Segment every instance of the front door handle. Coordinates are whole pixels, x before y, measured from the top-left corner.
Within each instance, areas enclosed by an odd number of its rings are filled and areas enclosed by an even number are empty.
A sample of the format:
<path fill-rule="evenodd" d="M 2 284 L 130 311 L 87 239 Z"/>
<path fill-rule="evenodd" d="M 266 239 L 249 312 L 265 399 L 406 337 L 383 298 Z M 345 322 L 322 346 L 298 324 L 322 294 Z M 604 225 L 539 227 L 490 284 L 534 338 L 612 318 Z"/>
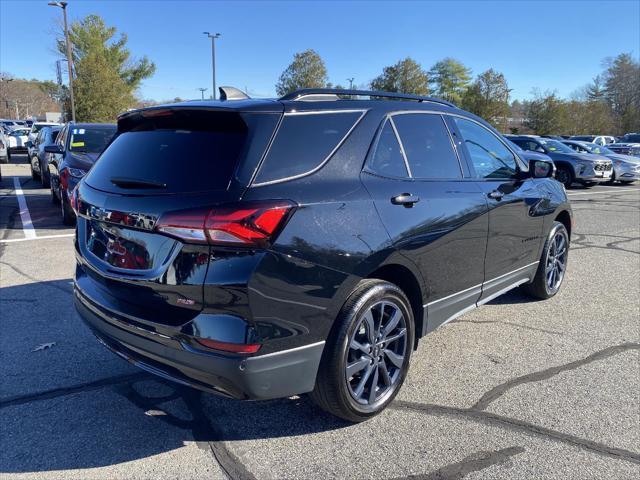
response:
<path fill-rule="evenodd" d="M 496 190 L 489 192 L 488 195 L 489 198 L 497 200 L 501 200 L 503 198 L 504 194 L 504 193 L 498 190 Z"/>
<path fill-rule="evenodd" d="M 416 203 L 420 201 L 420 198 L 409 193 L 403 193 L 391 198 L 391 203 L 395 205 L 402 205 L 406 208 L 411 208 Z"/>

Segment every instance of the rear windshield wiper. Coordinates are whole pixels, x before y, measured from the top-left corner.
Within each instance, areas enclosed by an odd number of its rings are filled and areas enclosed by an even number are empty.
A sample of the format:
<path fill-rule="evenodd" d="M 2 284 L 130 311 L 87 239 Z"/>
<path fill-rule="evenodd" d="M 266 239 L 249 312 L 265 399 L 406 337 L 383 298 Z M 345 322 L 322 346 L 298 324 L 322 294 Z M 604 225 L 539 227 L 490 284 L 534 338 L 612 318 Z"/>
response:
<path fill-rule="evenodd" d="M 133 188 L 131 189 L 140 188 L 142 189 L 149 188 L 163 189 L 168 186 L 164 183 L 156 182 L 147 180 L 131 178 L 121 177 L 113 177 L 109 180 L 115 185 L 122 188 Z"/>

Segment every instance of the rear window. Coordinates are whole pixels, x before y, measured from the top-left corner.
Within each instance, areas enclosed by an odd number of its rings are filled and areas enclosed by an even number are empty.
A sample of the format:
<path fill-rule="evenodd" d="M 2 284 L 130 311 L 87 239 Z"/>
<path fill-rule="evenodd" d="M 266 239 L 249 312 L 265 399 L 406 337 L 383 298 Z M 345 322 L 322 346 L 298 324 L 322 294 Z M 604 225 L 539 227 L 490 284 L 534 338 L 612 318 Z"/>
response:
<path fill-rule="evenodd" d="M 336 111 L 332 112 L 289 113 L 284 115 L 276 136 L 262 164 L 254 182 L 254 186 L 304 175 L 310 173 L 324 164 L 364 113 L 360 111 Z"/>
<path fill-rule="evenodd" d="M 165 111 L 169 114 L 156 113 L 157 117 L 146 118 L 141 114 L 120 121 L 121 132 L 103 153 L 86 178 L 86 182 L 93 187 L 109 191 L 120 191 L 111 181 L 112 178 L 125 178 L 167 185 L 154 193 L 192 192 L 222 190 L 228 187 L 247 137 L 247 127 L 240 114 L 223 112 Z"/>

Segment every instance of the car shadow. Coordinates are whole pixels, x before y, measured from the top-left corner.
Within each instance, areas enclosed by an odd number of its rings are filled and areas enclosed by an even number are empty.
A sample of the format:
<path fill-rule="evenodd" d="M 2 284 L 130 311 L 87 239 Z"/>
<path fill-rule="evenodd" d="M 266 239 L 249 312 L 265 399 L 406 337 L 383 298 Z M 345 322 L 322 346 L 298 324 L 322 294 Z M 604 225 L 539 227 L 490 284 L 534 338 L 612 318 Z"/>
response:
<path fill-rule="evenodd" d="M 53 388 L 33 389 L 27 394 L 7 396 L 0 400 L 0 430 L 3 434 L 0 452 L 0 473 L 59 471 L 101 467 L 121 464 L 165 453 L 193 444 L 209 449 L 225 449 L 225 441 L 303 436 L 312 433 L 345 428 L 351 425 L 321 411 L 305 396 L 267 401 L 244 402 L 225 398 L 166 381 L 128 366 L 125 361 L 111 354 L 95 339 L 89 338 L 88 331 L 78 316 L 72 312 L 69 279 L 0 288 L 0 308 L 13 316 L 3 327 L 4 340 L 0 340 L 2 362 L 10 362 L 6 354 L 12 351 L 27 352 L 16 366 L 0 368 L 3 378 L 9 370 L 13 378 L 27 378 L 35 373 L 54 379 Z M 62 329 L 67 338 L 62 340 L 47 332 L 47 336 L 58 340 L 58 345 L 44 351 L 31 353 L 37 329 L 54 331 Z M 47 305 L 45 291 L 57 292 L 56 302 L 70 303 L 63 306 Z M 34 308 L 18 308 L 16 303 L 32 300 L 45 303 Z M 76 348 L 65 348 L 68 343 L 77 343 Z M 69 371 L 73 369 L 73 379 L 69 380 Z M 16 389 L 15 381 L 6 385 Z M 11 303 L 14 308 L 4 310 Z"/>

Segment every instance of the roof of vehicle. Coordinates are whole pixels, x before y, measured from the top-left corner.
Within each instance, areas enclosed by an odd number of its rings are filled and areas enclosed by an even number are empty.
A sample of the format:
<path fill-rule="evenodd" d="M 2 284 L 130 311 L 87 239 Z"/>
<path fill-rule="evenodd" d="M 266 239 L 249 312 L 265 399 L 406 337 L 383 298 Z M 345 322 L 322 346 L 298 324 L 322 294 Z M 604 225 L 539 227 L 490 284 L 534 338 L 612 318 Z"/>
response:
<path fill-rule="evenodd" d="M 195 100 L 155 106 L 124 112 L 117 118 L 121 119 L 145 111 L 160 110 L 168 108 L 202 108 L 216 110 L 226 110 L 242 112 L 271 112 L 275 113 L 320 110 L 361 109 L 374 107 L 397 111 L 401 101 L 401 110 L 422 110 L 426 109 L 449 110 L 460 111 L 454 104 L 437 98 L 392 92 L 324 88 L 314 89 L 303 89 L 292 92 L 278 99 L 252 99 L 242 92 L 232 87 L 220 87 L 221 100 Z"/>

